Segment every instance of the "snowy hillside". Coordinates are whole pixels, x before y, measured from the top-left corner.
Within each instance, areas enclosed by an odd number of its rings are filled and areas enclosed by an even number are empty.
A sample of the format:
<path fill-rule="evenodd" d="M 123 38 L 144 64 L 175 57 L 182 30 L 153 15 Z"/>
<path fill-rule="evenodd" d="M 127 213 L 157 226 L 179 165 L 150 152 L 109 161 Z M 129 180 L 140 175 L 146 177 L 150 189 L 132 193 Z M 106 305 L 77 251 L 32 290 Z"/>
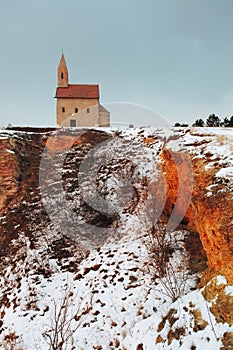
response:
<path fill-rule="evenodd" d="M 173 302 L 160 280 L 153 283 L 146 265 L 148 259 L 146 251 L 141 241 L 133 231 L 117 242 L 104 245 L 100 250 L 94 251 L 83 261 L 76 274 L 62 273 L 51 260 L 52 275 L 47 279 L 33 270 L 33 252 L 27 251 L 31 258 L 31 268 L 27 277 L 23 278 L 19 286 L 14 286 L 14 291 L 8 301 L 11 306 L 5 309 L 4 324 L 4 335 L 14 331 L 18 335 L 22 335 L 24 349 L 47 349 L 45 333 L 55 326 L 55 307 L 58 314 L 65 296 L 72 294 L 68 301 L 67 322 L 72 319 L 67 335 L 77 328 L 69 342 L 68 348 L 72 348 L 72 342 L 75 349 L 137 349 L 138 344 L 143 344 L 143 349 L 195 349 L 202 349 L 219 349 L 224 332 L 233 330 L 228 324 L 217 323 L 210 311 L 211 304 L 205 300 L 201 290 L 191 291 L 191 286 L 195 284 L 195 276 L 189 276 L 189 280 L 176 278 L 176 283 L 185 282 L 186 293 Z M 227 284 L 224 278 L 218 277 L 218 283 Z M 14 285 L 9 274 L 5 281 Z M 228 288 L 228 293 L 233 293 L 233 289 Z M 178 289 L 178 284 L 173 287 Z"/>
<path fill-rule="evenodd" d="M 0 306 L 0 349 L 70 350 L 75 349 L 167 350 L 233 349 L 233 294 L 231 248 L 233 218 L 224 214 L 221 195 L 227 204 L 224 210 L 232 216 L 232 180 L 233 158 L 232 129 L 216 129 L 204 128 L 188 130 L 183 128 L 168 130 L 136 129 L 121 131 L 89 131 L 81 135 L 78 140 L 73 131 L 59 138 L 59 132 L 36 135 L 2 130 L 0 135 L 2 160 L 5 170 L 2 174 L 1 231 L 2 238 L 0 250 L 1 267 Z M 185 161 L 175 155 L 173 163 L 169 163 L 167 150 L 188 155 Z M 15 171 L 14 175 L 7 170 L 7 162 Z M 18 180 L 16 185 L 9 182 L 13 177 Z M 179 176 L 183 179 L 184 191 Z M 176 186 L 182 189 L 175 193 Z M 173 172 L 174 163 L 178 171 Z"/>

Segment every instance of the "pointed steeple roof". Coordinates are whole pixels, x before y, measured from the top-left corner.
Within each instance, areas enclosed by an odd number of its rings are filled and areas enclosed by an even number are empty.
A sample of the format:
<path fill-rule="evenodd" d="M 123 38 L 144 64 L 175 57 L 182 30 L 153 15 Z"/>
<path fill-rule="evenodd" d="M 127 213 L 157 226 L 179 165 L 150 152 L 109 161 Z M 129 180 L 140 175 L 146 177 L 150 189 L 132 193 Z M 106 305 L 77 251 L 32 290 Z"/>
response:
<path fill-rule="evenodd" d="M 63 51 L 62 54 L 59 64 L 60 67 L 66 67 L 67 70 L 67 67 L 65 57 Z"/>
<path fill-rule="evenodd" d="M 68 73 L 68 71 L 65 58 L 63 51 L 62 54 L 59 64 L 58 69 L 58 87 L 65 87 L 67 88 L 69 84 Z"/>

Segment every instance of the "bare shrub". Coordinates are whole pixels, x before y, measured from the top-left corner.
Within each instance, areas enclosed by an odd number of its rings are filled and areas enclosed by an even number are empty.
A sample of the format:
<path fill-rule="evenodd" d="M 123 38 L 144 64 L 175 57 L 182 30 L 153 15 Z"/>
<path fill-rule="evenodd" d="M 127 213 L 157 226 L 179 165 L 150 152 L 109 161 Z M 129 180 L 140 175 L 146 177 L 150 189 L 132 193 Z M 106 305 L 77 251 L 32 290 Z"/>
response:
<path fill-rule="evenodd" d="M 175 233 L 171 233 L 167 232 L 165 224 L 159 219 L 158 222 L 152 225 L 152 226 L 144 240 L 145 245 L 146 245 L 149 258 L 149 262 L 148 264 L 149 268 L 152 278 L 155 282 L 159 281 L 163 288 L 163 293 L 167 296 L 173 301 L 174 301 L 178 298 L 184 294 L 188 286 L 188 272 L 185 266 L 185 261 L 178 263 L 171 260 L 172 256 L 175 252 L 183 249 L 180 245 L 180 243 L 177 239 Z"/>
<path fill-rule="evenodd" d="M 167 269 L 167 265 L 169 261 L 170 256 L 173 251 L 170 240 L 167 236 L 166 231 L 166 227 L 159 221 L 156 226 L 154 224 L 149 231 L 147 238 L 148 238 L 147 244 L 147 248 L 149 253 L 150 259 L 150 263 L 153 267 L 153 276 L 156 280 L 156 278 L 163 278 L 166 274 Z"/>
<path fill-rule="evenodd" d="M 45 340 L 49 347 L 48 350 L 75 350 L 76 348 L 73 336 L 84 320 L 85 315 L 88 315 L 92 308 L 92 296 L 89 305 L 83 305 L 83 303 L 80 299 L 78 302 L 78 306 L 74 308 L 74 303 L 76 299 L 74 297 L 74 293 L 70 290 L 66 290 L 64 296 L 60 302 L 54 301 L 54 313 L 51 322 L 51 326 L 46 327 L 48 328 L 43 332 L 43 336 Z"/>

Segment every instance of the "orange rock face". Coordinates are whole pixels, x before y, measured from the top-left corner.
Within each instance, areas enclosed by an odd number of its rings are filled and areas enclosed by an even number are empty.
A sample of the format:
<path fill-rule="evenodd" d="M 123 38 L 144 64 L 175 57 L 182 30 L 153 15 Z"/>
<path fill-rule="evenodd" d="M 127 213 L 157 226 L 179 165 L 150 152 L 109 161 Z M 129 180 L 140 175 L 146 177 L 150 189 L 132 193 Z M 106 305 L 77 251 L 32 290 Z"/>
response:
<path fill-rule="evenodd" d="M 30 136 L 26 134 L 21 135 L 20 133 L 11 135 L 6 133 L 4 137 L 0 139 L 0 186 L 1 190 L 0 203 L 0 249 L 1 255 L 8 251 L 8 243 L 10 243 L 12 239 L 16 238 L 20 229 L 24 229 L 30 212 L 29 208 L 31 203 L 35 202 L 35 198 L 39 198 L 38 181 L 39 163 L 41 151 L 43 147 L 42 135 L 38 135 Z M 30 231 L 29 226 L 25 231 Z"/>
<path fill-rule="evenodd" d="M 46 143 L 46 147 L 48 151 L 51 155 L 57 152 L 65 151 L 70 149 L 75 146 L 80 145 L 87 143 L 95 144 L 95 143 L 100 141 L 104 141 L 106 137 L 104 133 L 96 133 L 92 130 L 88 130 L 88 132 L 84 129 L 79 129 L 79 131 L 77 132 L 68 132 L 62 131 L 59 133 L 51 134 Z"/>
<path fill-rule="evenodd" d="M 145 138 L 143 142 L 146 144 L 150 144 L 155 142 L 155 139 L 151 137 L 147 137 L 149 138 Z"/>
<path fill-rule="evenodd" d="M 233 207 L 232 194 L 229 190 L 228 183 L 221 180 L 217 181 L 215 176 L 219 169 L 220 165 L 216 164 L 206 170 L 207 159 L 203 158 L 198 158 L 193 154 L 189 154 L 191 160 L 192 166 L 193 183 L 192 194 L 183 222 L 190 230 L 198 232 L 208 258 L 208 265 L 213 271 L 217 271 L 227 268 L 229 276 L 229 269 L 233 271 Z M 164 169 L 167 185 L 167 199 L 165 207 L 165 213 L 169 216 L 172 212 L 175 204 L 178 215 L 182 211 L 184 199 L 191 186 L 191 182 L 189 182 L 187 171 L 187 162 L 185 156 L 186 153 L 178 152 L 175 156 L 178 160 L 174 161 L 174 153 L 171 157 L 171 152 L 165 148 L 161 154 L 163 161 L 163 171 Z M 213 185 L 209 194 L 207 187 Z M 178 173 L 182 180 L 178 182 Z M 177 195 L 179 191 L 182 195 Z"/>
<path fill-rule="evenodd" d="M 0 170 L 1 168 L 0 175 L 0 190 L 1 194 L 0 199 L 0 212 L 1 214 L 1 209 L 6 207 L 11 201 L 14 197 L 18 190 L 19 184 L 20 170 L 18 164 L 17 156 L 12 149 L 12 146 L 9 139 L 0 139 Z"/>

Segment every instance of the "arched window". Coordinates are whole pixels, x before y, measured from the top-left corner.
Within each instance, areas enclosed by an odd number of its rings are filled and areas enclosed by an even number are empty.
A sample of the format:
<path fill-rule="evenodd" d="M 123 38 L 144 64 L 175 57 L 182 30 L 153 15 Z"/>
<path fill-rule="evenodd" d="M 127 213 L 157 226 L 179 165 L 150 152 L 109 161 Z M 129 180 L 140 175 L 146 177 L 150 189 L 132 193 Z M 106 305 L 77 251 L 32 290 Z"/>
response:
<path fill-rule="evenodd" d="M 87 108 L 87 113 L 90 113 L 90 108 Z"/>
<path fill-rule="evenodd" d="M 64 78 L 63 71 L 61 74 L 61 79 L 63 79 Z"/>
<path fill-rule="evenodd" d="M 62 112 L 64 113 L 65 112 L 65 108 L 63 106 L 62 108 Z"/>
<path fill-rule="evenodd" d="M 75 108 L 75 113 L 78 113 L 78 108 Z"/>

